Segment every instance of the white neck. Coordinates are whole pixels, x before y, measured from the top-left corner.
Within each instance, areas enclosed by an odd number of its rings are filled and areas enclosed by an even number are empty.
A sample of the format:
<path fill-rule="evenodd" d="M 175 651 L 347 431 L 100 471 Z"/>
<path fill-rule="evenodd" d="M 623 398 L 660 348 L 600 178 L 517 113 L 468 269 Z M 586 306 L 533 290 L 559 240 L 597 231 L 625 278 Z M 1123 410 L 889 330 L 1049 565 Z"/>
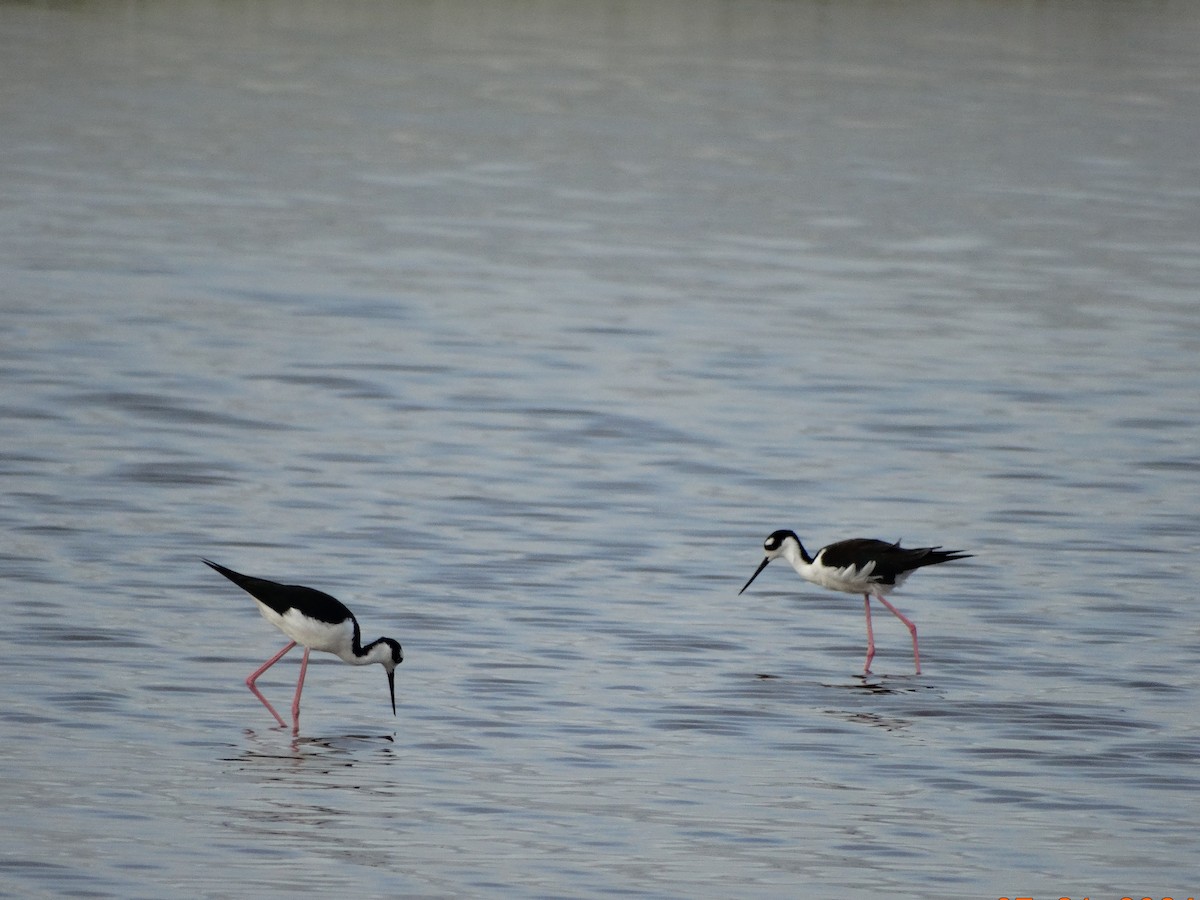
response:
<path fill-rule="evenodd" d="M 804 560 L 801 549 L 801 545 L 795 540 L 790 537 L 783 542 L 780 554 L 792 567 L 797 573 L 804 577 L 807 570 L 808 563 Z"/>
<path fill-rule="evenodd" d="M 360 655 L 356 655 L 351 647 L 345 652 L 337 654 L 346 662 L 353 665 L 368 665 L 378 663 L 387 666 L 392 662 L 392 654 L 391 647 L 385 643 L 378 643 Z"/>

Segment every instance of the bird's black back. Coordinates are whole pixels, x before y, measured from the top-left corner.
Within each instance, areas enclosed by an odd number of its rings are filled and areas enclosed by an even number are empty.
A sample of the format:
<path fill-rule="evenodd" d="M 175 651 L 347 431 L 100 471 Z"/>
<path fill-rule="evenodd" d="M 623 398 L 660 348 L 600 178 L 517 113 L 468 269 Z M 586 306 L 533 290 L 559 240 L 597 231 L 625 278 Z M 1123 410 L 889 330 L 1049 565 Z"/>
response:
<path fill-rule="evenodd" d="M 302 614 L 311 618 L 332 624 L 355 619 L 349 609 L 337 599 L 319 590 L 299 585 L 285 585 L 257 577 L 245 575 L 203 558 L 204 563 L 227 578 L 277 613 L 283 615 L 290 609 L 295 609 Z"/>
<path fill-rule="evenodd" d="M 822 549 L 819 554 L 824 565 L 835 568 L 854 566 L 860 568 L 872 561 L 876 564 L 871 574 L 883 584 L 894 584 L 898 575 L 923 567 L 972 556 L 958 551 L 943 550 L 939 547 L 903 548 L 898 542 L 892 543 L 875 539 L 856 538 L 837 542 Z"/>

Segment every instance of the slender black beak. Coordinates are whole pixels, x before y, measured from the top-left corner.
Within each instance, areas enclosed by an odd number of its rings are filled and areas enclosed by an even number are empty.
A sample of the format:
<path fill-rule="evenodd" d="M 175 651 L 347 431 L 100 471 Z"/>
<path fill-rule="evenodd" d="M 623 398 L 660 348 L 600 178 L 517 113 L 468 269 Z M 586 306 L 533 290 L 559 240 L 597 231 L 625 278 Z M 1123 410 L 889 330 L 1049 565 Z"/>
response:
<path fill-rule="evenodd" d="M 739 592 L 739 595 L 744 592 L 770 562 L 772 557 L 766 557 L 758 567 L 754 573 Z"/>
<path fill-rule="evenodd" d="M 396 715 L 395 693 L 394 688 L 394 670 L 388 670 L 387 673 L 389 684 L 389 689 L 391 696 L 391 701 L 394 715 Z"/>

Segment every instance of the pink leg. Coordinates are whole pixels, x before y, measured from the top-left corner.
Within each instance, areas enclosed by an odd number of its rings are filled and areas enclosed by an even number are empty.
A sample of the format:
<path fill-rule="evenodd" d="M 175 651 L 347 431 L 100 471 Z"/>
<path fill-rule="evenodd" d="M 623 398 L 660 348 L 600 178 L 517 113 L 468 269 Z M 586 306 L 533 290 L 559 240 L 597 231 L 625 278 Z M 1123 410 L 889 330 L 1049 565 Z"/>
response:
<path fill-rule="evenodd" d="M 914 654 L 915 667 L 916 675 L 921 673 L 918 645 L 917 632 L 915 624 L 904 615 L 881 595 L 876 596 L 893 614 L 903 622 L 910 632 L 912 637 Z"/>
<path fill-rule="evenodd" d="M 299 722 L 299 710 L 301 693 L 304 681 L 309 658 L 310 648 L 306 647 L 304 653 L 300 673 L 292 706 L 293 726 L 294 733 L 298 732 Z"/>
<path fill-rule="evenodd" d="M 247 677 L 246 682 L 247 686 L 272 714 L 282 727 L 287 725 L 273 707 L 258 690 L 255 683 L 259 676 L 278 661 L 295 646 L 296 642 L 292 641 L 273 657 Z"/>
<path fill-rule="evenodd" d="M 870 666 L 875 653 L 870 607 L 870 598 L 869 594 L 864 594 L 864 607 L 866 615 L 866 621 L 868 641 L 867 654 L 864 670 L 864 674 L 870 673 Z"/>

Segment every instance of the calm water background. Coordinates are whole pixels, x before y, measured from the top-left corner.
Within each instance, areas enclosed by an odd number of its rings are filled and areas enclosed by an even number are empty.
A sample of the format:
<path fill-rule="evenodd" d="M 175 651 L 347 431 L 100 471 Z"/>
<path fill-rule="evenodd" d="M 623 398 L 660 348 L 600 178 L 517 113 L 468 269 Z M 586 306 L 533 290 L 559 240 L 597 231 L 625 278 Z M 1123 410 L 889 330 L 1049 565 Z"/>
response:
<path fill-rule="evenodd" d="M 1200 10 L 1193 3 L 430 2 L 420 3 L 0 3 L 0 580 L 0 894 L 7 896 L 426 896 L 1186 897 L 1200 891 L 1200 618 L 1194 562 L 1200 543 Z M 367 633 L 403 641 L 398 719 L 391 716 L 383 673 L 321 657 L 310 670 L 299 737 L 277 728 L 241 680 L 284 643 L 242 594 L 199 564 L 201 554 L 253 573 L 328 589 L 354 607 Z M 925 673 L 913 676 L 908 635 L 890 615 L 878 615 L 876 675 L 864 678 L 861 600 L 814 590 L 778 563 L 739 598 L 767 532 L 791 526 L 812 546 L 857 534 L 966 548 L 975 559 L 918 574 L 894 600 L 920 624 Z M 284 709 L 298 668 L 296 653 L 259 684 Z"/>

